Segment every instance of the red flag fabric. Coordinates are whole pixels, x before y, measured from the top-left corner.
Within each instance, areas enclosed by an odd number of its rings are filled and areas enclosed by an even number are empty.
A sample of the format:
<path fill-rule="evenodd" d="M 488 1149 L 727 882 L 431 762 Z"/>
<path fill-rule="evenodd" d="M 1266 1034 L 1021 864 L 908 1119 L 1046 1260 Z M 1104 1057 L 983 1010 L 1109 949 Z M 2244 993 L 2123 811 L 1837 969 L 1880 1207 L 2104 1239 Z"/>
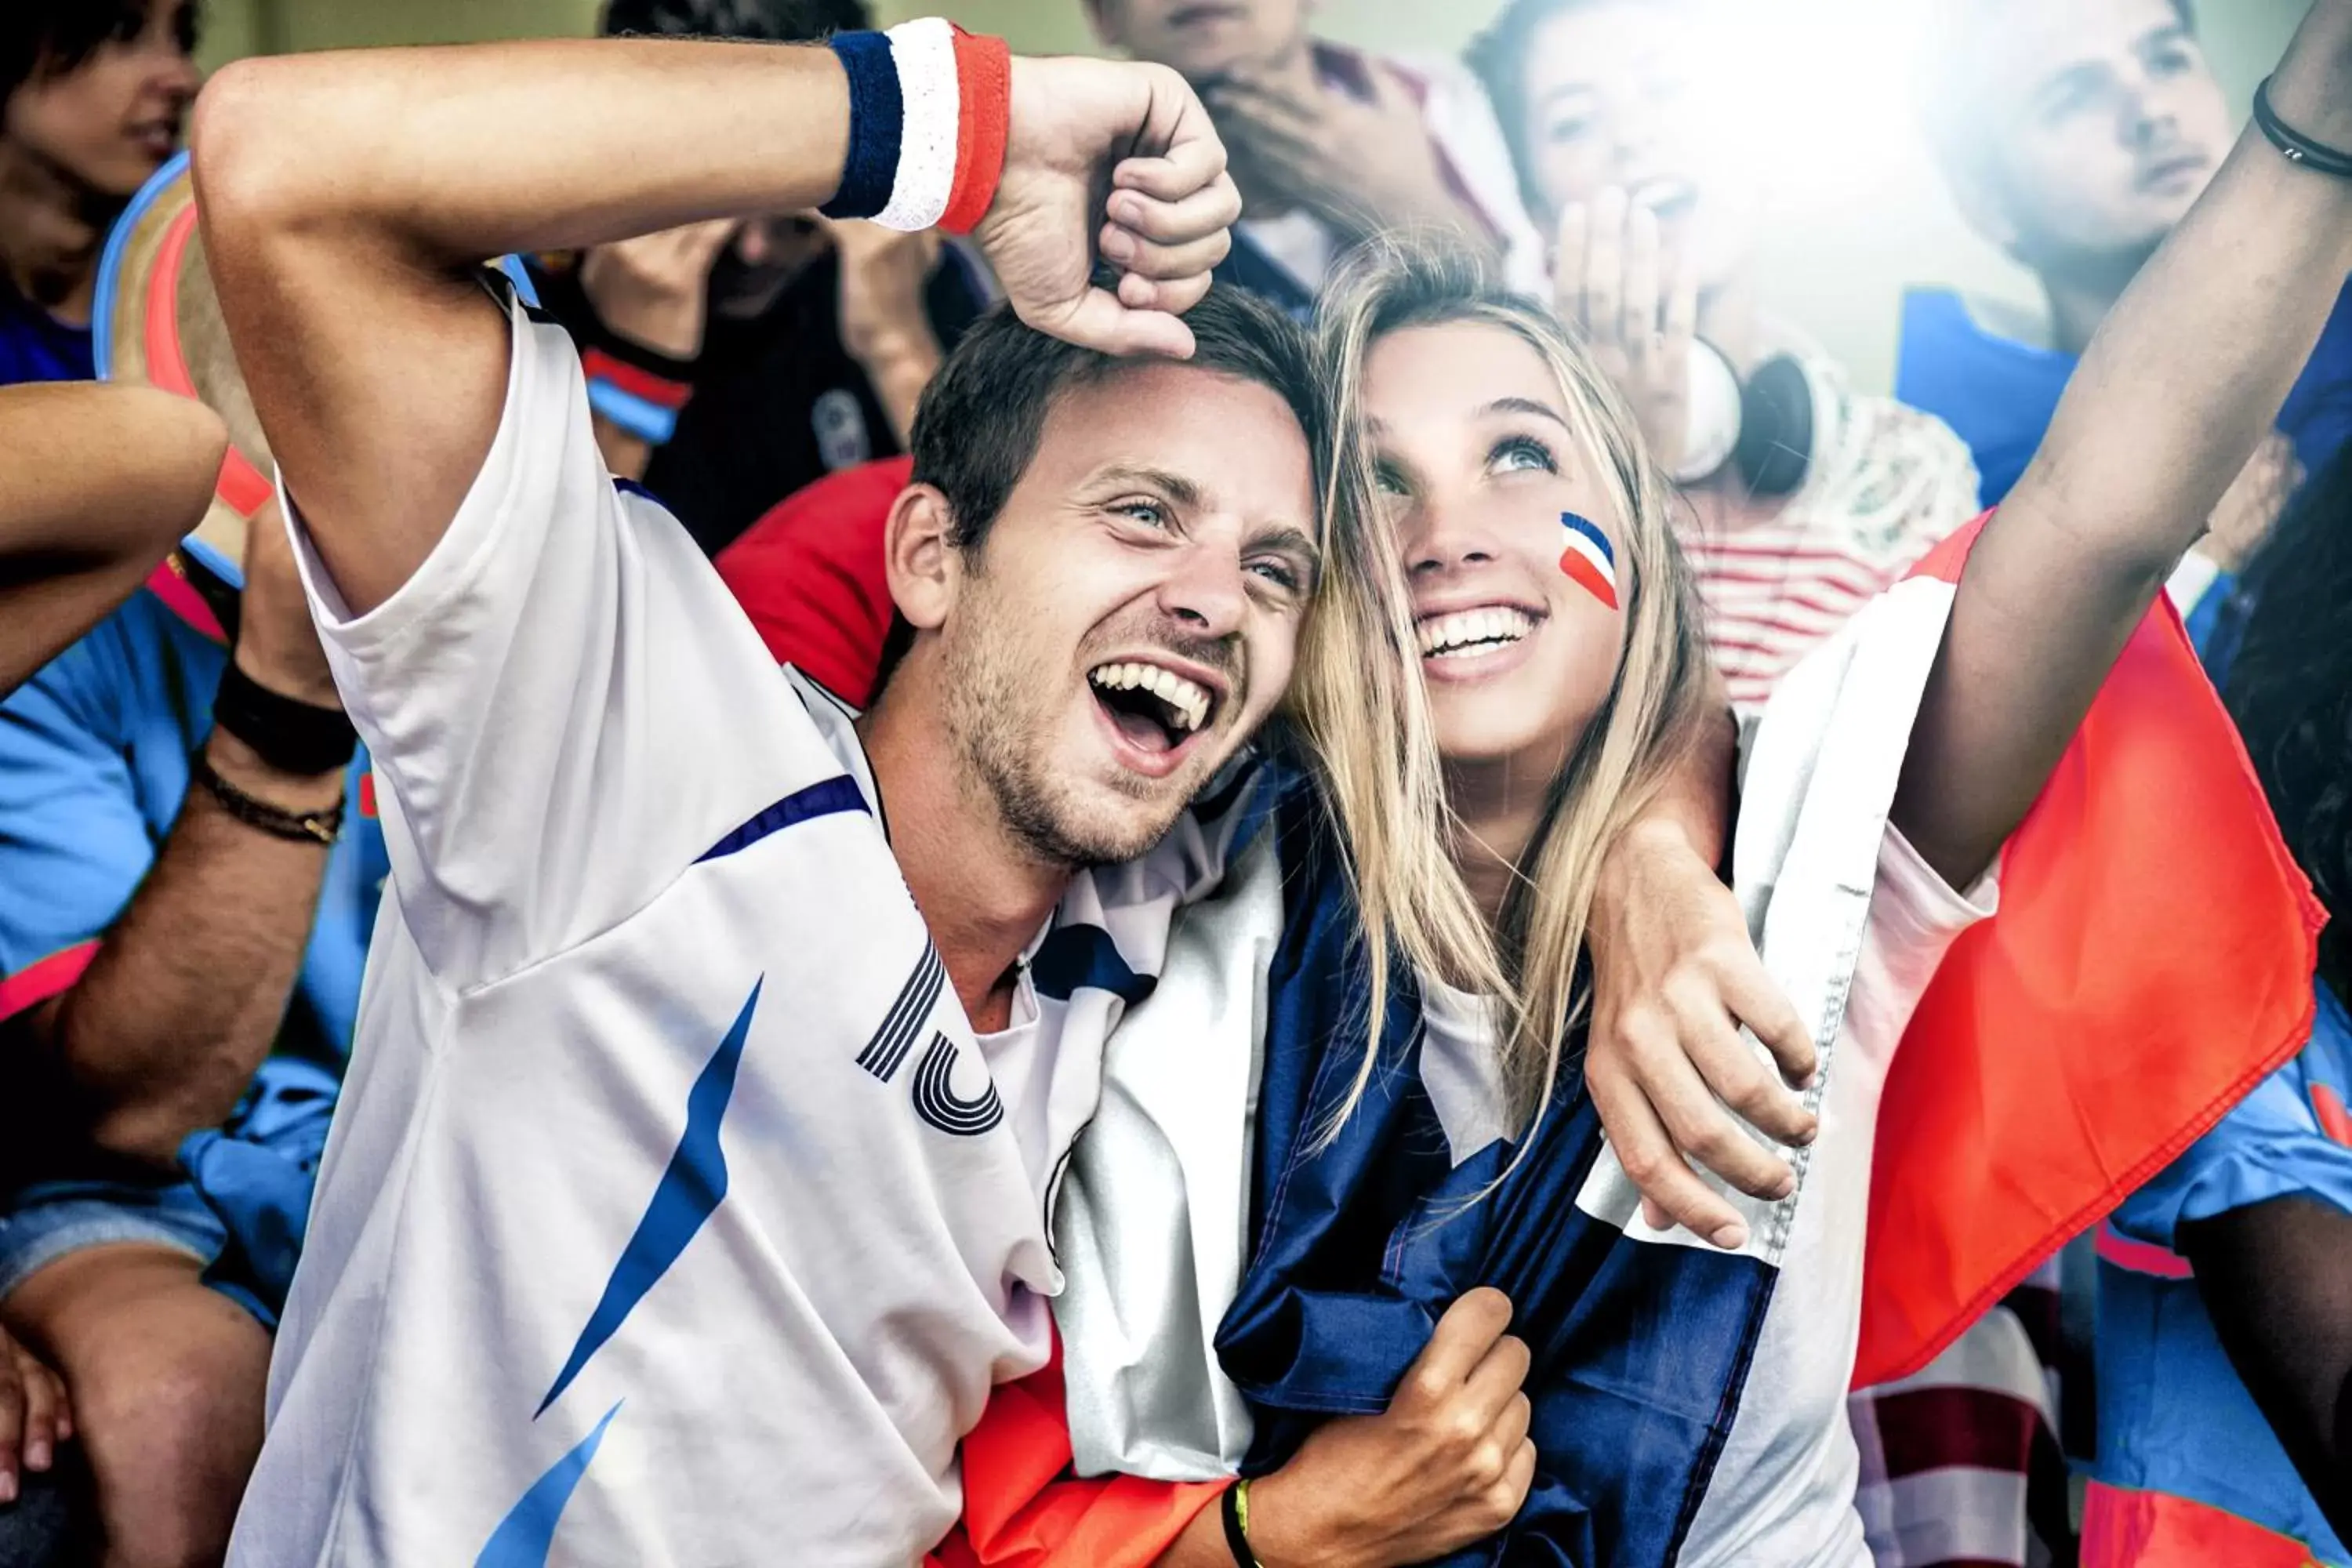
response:
<path fill-rule="evenodd" d="M 1878 1121 L 1856 1387 L 1916 1372 L 2039 1264 L 2174 1158 L 2305 1042 L 2311 1027 L 2316 937 L 2326 917 L 2284 844 L 2240 741 L 2168 601 L 2161 598 L 2130 639 L 2051 780 L 2003 852 L 1999 911 L 1956 943 L 1914 1016 L 1890 1073 Z M 1956 584 L 1984 518 L 1935 549 L 1911 574 Z"/>
<path fill-rule="evenodd" d="M 962 1443 L 964 1511 L 959 1525 L 925 1561 L 924 1568 L 1149 1568 L 1185 1531 L 1203 1508 L 1214 1505 L 1228 1482 L 1169 1483 L 1126 1476 L 1082 1480 L 1067 1474 L 1072 1457 L 1057 1335 L 1049 1365 L 1026 1378 L 994 1389 L 980 1423 Z"/>

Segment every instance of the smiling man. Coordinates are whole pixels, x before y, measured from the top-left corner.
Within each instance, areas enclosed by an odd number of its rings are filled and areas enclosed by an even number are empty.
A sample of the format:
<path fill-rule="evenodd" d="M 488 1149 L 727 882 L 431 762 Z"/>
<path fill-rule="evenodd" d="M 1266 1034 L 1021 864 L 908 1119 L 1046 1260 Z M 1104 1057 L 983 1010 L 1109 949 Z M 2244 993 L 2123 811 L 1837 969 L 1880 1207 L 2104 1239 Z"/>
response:
<path fill-rule="evenodd" d="M 350 1077 L 272 1364 L 268 1433 L 230 1555 L 236 1563 L 911 1562 L 957 1515 L 956 1446 L 997 1384 L 1043 1366 L 1051 1346 L 1049 1210 L 1064 1152 L 1096 1101 L 1104 1033 L 1157 969 L 1171 910 L 1215 877 L 1223 820 L 1188 804 L 1269 712 L 1287 682 L 1318 569 L 1321 415 L 1304 343 L 1270 309 L 1205 290 L 1239 204 L 1199 103 L 1173 73 L 1145 66 L 1023 59 L 928 21 L 817 48 L 633 39 L 273 58 L 232 66 L 201 108 L 195 141 L 209 256 L 287 496 L 322 640 L 373 760 L 394 868 Z M 887 567 L 904 656 L 865 716 L 776 665 L 677 520 L 605 473 L 569 339 L 480 287 L 474 258 L 816 204 L 913 229 L 961 216 L 1020 312 L 978 325 L 946 363 L 914 431 L 914 480 L 891 510 Z M 1105 187 L 1117 293 L 1088 285 Z"/>

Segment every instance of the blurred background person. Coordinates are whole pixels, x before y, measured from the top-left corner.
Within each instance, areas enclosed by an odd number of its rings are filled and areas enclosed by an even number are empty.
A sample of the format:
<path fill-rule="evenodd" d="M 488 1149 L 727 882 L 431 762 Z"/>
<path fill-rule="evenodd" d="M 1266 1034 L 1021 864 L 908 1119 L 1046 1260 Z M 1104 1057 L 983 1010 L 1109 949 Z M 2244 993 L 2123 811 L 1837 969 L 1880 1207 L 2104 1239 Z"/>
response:
<path fill-rule="evenodd" d="M 2344 1419 L 2352 1361 L 2352 934 L 2334 922 L 2322 933 L 2311 1043 L 2176 1163 L 2121 1207 L 2098 1234 L 2098 1456 L 2088 1495 L 2083 1546 L 2088 1568 L 2198 1562 L 2245 1566 L 2352 1563 L 2352 1436 Z M 2341 915 L 2352 888 L 2352 449 L 2313 479 L 2246 574 L 2247 621 L 2232 648 L 2207 652 L 2287 842 L 2332 915 Z"/>
<path fill-rule="evenodd" d="M 2242 113 L 2228 100 L 2200 45 L 2189 0 L 1931 0 L 1925 70 L 1927 136 L 1951 193 L 1970 226 L 2032 274 L 2047 308 L 2038 314 L 1945 289 L 1913 289 L 1905 301 L 1895 395 L 1945 419 L 1973 449 L 1989 506 L 2005 496 L 2040 440 L 2082 348 L 2138 269 L 2200 193 L 2233 142 Z M 2352 433 L 2352 292 L 2347 292 L 2278 419 L 2279 437 L 2259 452 L 2173 589 L 2201 635 L 2224 597 L 2205 593 L 2218 573 L 2234 570 L 2270 529 L 2301 474 L 2319 468 Z"/>
<path fill-rule="evenodd" d="M 1710 643 L 1738 705 L 1757 708 L 1787 669 L 1976 510 L 1976 476 L 1961 443 L 1934 418 L 1851 389 L 1843 369 L 1759 299 L 1756 261 L 1763 208 L 1762 180 L 1743 163 L 1740 121 L 1716 100 L 1738 63 L 1723 27 L 1731 13 L 1713 0 L 1510 0 L 1469 52 L 1510 143 L 1528 209 L 1554 239 L 1555 305 L 1564 319 L 1580 324 L 1619 381 L 1690 505 L 1682 538 L 1706 606 Z"/>
<path fill-rule="evenodd" d="M 141 589 L 0 703 L 0 1323 L 64 1375 L 76 1441 L 92 1473 L 109 1568 L 217 1563 L 259 1442 L 271 1317 L 250 1267 L 197 1181 L 223 1142 L 315 1161 L 349 1042 L 387 855 L 359 752 L 312 626 L 267 473 L 271 464 L 213 302 L 184 165 L 168 168 L 133 202 L 100 266 L 114 309 L 102 320 L 110 378 L 194 390 L 222 417 L 184 402 L 210 444 L 185 462 L 213 494 L 194 532 Z M 119 482 L 156 454 L 106 458 Z M 15 454 L 1 461 L 0 495 L 18 482 Z"/>
<path fill-rule="evenodd" d="M 830 472 L 904 452 L 916 402 L 949 348 L 988 302 L 983 271 L 973 258 L 942 237 L 798 214 L 691 226 L 604 247 L 531 270 L 541 300 L 582 348 L 600 446 L 615 475 L 643 481 L 714 554 L 782 498 Z M 610 0 L 600 31 L 794 43 L 872 26 L 864 0 Z"/>
<path fill-rule="evenodd" d="M 1101 41 L 1130 57 L 1174 68 L 1199 91 L 1229 153 L 1231 171 L 1244 198 L 1244 215 L 1218 278 L 1270 297 L 1297 313 L 1308 308 L 1339 257 L 1356 243 L 1391 228 L 1434 227 L 1454 230 L 1499 258 L 1513 287 L 1538 293 L 1543 285 L 1541 244 L 1521 211 L 1509 160 L 1483 95 L 1456 63 L 1438 58 L 1385 58 L 1315 37 L 1308 32 L 1310 0 L 1084 0 Z"/>
<path fill-rule="evenodd" d="M 225 440 L 219 420 L 201 405 L 149 389 L 83 384 L 23 384 L 0 392 L 0 699 L 87 630 L 138 586 L 209 504 Z M 79 1498 L 77 1471 L 57 1468 L 73 1431 L 69 1399 L 57 1373 L 0 1327 L 0 1563 L 42 1568 L 72 1526 L 68 1505 Z M 6 896 L 37 898 L 37 890 L 18 888 Z"/>
<path fill-rule="evenodd" d="M 97 262 L 113 216 L 177 147 L 184 118 L 200 83 L 193 58 L 197 28 L 197 0 L 9 0 L 0 10 L 0 384 L 37 380 L 89 379 L 93 374 L 89 330 Z"/>

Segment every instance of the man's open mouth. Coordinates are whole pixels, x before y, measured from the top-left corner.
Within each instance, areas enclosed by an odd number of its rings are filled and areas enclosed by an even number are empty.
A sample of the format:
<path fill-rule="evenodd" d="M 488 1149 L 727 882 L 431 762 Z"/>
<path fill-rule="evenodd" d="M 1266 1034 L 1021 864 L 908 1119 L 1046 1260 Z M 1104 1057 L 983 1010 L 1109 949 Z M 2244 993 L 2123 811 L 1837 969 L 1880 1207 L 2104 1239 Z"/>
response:
<path fill-rule="evenodd" d="M 1205 685 L 1163 667 L 1145 662 L 1127 661 L 1100 664 L 1087 676 L 1097 700 L 1122 736 L 1140 750 L 1156 752 L 1171 752 L 1207 728 L 1219 702 L 1218 695 Z"/>
<path fill-rule="evenodd" d="M 1416 623 L 1420 653 L 1423 658 L 1463 658 L 1491 652 L 1524 639 L 1535 628 L 1535 618 L 1524 611 L 1510 606 L 1491 606 L 1425 616 Z"/>

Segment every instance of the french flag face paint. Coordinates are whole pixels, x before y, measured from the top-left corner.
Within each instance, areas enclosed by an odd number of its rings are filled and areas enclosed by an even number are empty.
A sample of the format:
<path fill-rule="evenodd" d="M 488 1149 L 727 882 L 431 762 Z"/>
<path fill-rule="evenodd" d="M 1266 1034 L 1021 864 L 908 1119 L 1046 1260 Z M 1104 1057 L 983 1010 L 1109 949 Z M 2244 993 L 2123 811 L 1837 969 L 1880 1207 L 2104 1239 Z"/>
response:
<path fill-rule="evenodd" d="M 1591 521 L 1574 512 L 1563 512 L 1559 517 L 1568 533 L 1568 546 L 1559 559 L 1559 570 L 1613 612 L 1620 607 L 1612 548 L 1605 533 Z"/>

